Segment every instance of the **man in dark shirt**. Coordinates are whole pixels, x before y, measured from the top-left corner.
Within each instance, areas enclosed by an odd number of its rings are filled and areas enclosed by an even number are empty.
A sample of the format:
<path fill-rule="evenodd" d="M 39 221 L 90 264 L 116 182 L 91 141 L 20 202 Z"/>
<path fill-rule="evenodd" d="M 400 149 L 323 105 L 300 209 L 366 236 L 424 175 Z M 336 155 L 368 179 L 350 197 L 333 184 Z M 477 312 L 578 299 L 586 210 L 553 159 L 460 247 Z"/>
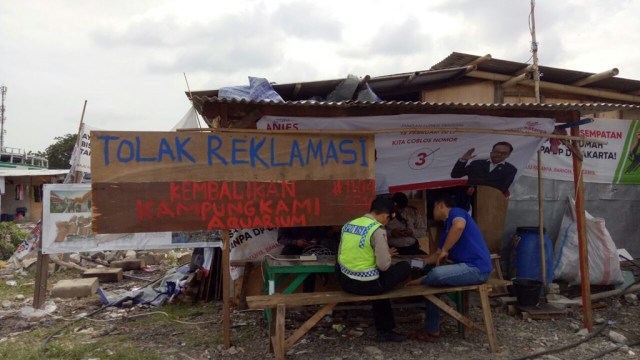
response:
<path fill-rule="evenodd" d="M 455 164 L 451 172 L 451 177 L 454 178 L 468 177 L 468 185 L 484 185 L 493 187 L 502 191 L 503 193 L 508 194 L 508 190 L 514 180 L 517 170 L 514 166 L 506 161 L 513 150 L 512 145 L 507 142 L 499 142 L 494 145 L 490 154 L 490 159 L 485 159 L 475 160 L 468 164 L 469 160 L 477 156 L 473 154 L 476 148 L 469 149 Z"/>

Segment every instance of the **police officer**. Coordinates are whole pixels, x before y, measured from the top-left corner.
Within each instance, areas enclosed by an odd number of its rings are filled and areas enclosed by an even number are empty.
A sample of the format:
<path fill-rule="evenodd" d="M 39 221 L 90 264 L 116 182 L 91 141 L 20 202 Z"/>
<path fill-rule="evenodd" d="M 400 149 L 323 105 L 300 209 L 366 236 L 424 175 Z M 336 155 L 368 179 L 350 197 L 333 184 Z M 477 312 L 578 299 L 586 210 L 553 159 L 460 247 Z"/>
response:
<path fill-rule="evenodd" d="M 342 229 L 340 246 L 337 259 L 338 275 L 339 281 L 344 291 L 360 295 L 378 295 L 389 291 L 409 277 L 410 271 L 410 264 L 403 261 L 392 265 L 391 258 L 397 254 L 397 249 L 388 247 L 387 233 L 384 227 L 395 215 L 395 207 L 393 201 L 388 198 L 377 198 L 372 203 L 369 213 L 344 225 Z M 390 299 L 372 300 L 374 321 L 377 333 L 376 340 L 380 342 L 400 342 L 406 340 L 407 336 L 394 331 L 395 324 Z"/>

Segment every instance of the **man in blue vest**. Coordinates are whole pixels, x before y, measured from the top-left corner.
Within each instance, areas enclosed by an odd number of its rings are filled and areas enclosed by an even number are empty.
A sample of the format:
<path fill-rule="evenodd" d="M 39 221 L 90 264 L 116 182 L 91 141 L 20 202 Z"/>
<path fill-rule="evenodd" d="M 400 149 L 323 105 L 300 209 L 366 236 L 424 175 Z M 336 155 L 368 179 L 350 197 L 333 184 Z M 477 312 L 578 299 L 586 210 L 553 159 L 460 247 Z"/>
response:
<path fill-rule="evenodd" d="M 445 195 L 435 200 L 433 214 L 435 221 L 444 221 L 445 228 L 437 250 L 434 254 L 429 255 L 425 261 L 427 265 L 436 265 L 426 275 L 418 279 L 410 281 L 405 285 L 450 286 L 456 286 L 481 284 L 486 282 L 492 269 L 490 254 L 483 237 L 477 225 L 466 210 L 455 207 L 455 199 L 450 196 Z M 430 341 L 440 336 L 440 308 L 427 300 L 426 307 L 425 329 L 413 335 L 417 340 Z"/>
<path fill-rule="evenodd" d="M 395 215 L 395 207 L 392 200 L 388 198 L 378 198 L 373 201 L 369 213 L 346 224 L 342 227 L 341 240 L 337 260 L 338 279 L 344 291 L 360 295 L 378 295 L 389 291 L 409 277 L 410 271 L 410 265 L 406 262 L 391 263 L 392 256 L 397 255 L 397 250 L 388 246 L 387 233 L 384 227 Z M 377 333 L 376 340 L 380 342 L 402 342 L 408 337 L 394 331 L 395 325 L 390 299 L 372 300 L 374 321 Z"/>

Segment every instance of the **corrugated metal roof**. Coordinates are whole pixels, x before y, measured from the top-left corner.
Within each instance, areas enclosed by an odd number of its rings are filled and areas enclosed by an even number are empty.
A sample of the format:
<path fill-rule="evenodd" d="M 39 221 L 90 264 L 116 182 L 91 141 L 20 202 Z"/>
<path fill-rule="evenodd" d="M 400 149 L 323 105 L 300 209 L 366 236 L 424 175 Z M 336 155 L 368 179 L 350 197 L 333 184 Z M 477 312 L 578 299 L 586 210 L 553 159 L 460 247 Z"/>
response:
<path fill-rule="evenodd" d="M 5 177 L 11 177 L 34 176 L 51 176 L 62 175 L 66 174 L 70 171 L 68 170 L 44 169 L 0 169 L 0 176 Z"/>
<path fill-rule="evenodd" d="M 595 74 L 593 73 L 563 69 L 545 66 L 538 66 L 542 75 L 541 80 L 554 83 L 569 85 L 581 79 Z M 529 64 L 492 58 L 477 65 L 477 70 L 488 72 L 507 75 L 513 75 L 526 68 Z M 640 90 L 640 81 L 636 80 L 613 77 L 582 86 L 586 88 L 595 88 L 612 90 L 618 92 L 625 93 Z M 431 70 L 443 70 L 451 68 L 458 68 L 467 65 L 481 56 L 454 52 L 431 68 Z"/>
<path fill-rule="evenodd" d="M 488 109 L 505 110 L 523 110 L 534 111 L 538 110 L 551 111 L 580 111 L 581 114 L 587 114 L 617 110 L 640 109 L 640 105 L 609 103 L 564 103 L 548 104 L 526 103 L 441 103 L 419 102 L 390 101 L 380 102 L 357 101 L 339 102 L 299 101 L 289 101 L 281 102 L 227 99 L 223 99 L 215 97 L 199 96 L 193 96 L 194 103 L 200 107 L 206 103 L 231 104 L 262 105 L 282 107 L 306 107 L 329 108 L 370 108 L 375 109 L 388 107 L 387 108 L 401 109 L 408 113 L 412 109 L 425 108 L 445 110 L 448 109 L 455 110 L 459 109 L 472 110 L 477 109 L 484 110 Z"/>
<path fill-rule="evenodd" d="M 463 67 L 456 67 L 443 70 L 427 70 L 374 77 L 364 77 L 362 81 L 367 83 L 378 96 L 385 97 L 400 94 L 413 92 L 418 93 L 421 88 L 427 85 L 454 79 L 463 75 L 474 68 L 465 66 Z M 284 99 L 289 101 L 304 100 L 317 96 L 325 97 L 339 85 L 345 79 L 335 79 L 331 80 L 280 84 L 271 84 L 275 91 Z M 214 90 L 194 91 L 191 93 L 193 97 L 218 97 L 218 89 Z"/>

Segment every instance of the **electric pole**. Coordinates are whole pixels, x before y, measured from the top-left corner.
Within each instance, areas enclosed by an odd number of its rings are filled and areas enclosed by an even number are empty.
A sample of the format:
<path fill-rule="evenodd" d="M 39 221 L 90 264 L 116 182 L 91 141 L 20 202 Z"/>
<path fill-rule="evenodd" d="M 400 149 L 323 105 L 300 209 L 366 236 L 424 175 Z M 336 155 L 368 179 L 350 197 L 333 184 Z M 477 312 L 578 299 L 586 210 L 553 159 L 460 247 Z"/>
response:
<path fill-rule="evenodd" d="M 1 86 L 0 87 L 1 98 L 0 111 L 0 152 L 4 150 L 4 126 L 6 118 L 5 117 L 5 101 L 7 89 L 7 87 L 3 85 Z"/>
<path fill-rule="evenodd" d="M 537 55 L 538 48 L 538 44 L 536 39 L 535 22 L 535 0 L 531 0 L 530 25 L 530 30 L 532 39 L 531 46 L 532 57 L 533 65 L 534 88 L 536 103 L 541 103 L 540 94 L 540 89 L 539 85 L 540 79 L 540 74 L 538 66 L 538 53 Z"/>

